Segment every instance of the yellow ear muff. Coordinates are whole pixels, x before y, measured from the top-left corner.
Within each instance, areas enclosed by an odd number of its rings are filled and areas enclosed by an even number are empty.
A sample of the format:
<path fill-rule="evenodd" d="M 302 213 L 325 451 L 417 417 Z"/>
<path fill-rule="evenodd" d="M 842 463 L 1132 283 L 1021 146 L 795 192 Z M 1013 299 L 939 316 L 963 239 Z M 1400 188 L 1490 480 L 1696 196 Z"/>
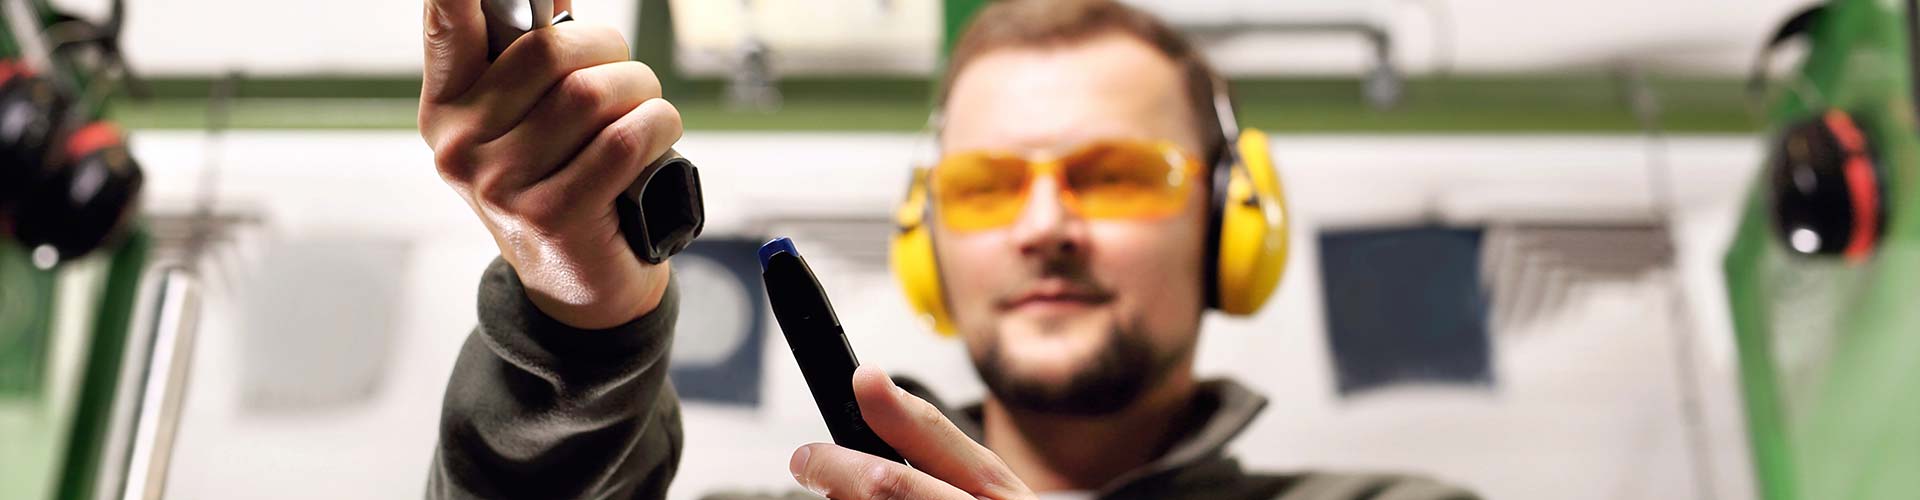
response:
<path fill-rule="evenodd" d="M 1276 289 L 1284 270 L 1288 249 L 1288 222 L 1281 180 L 1270 156 L 1268 137 L 1258 130 L 1248 129 L 1240 132 L 1235 145 L 1239 164 L 1232 167 L 1226 189 L 1227 197 L 1220 209 L 1220 227 L 1216 268 L 1218 308 L 1231 315 L 1249 315 L 1259 310 Z"/>
<path fill-rule="evenodd" d="M 1270 155 L 1268 139 L 1265 133 L 1252 129 L 1241 131 L 1235 145 L 1239 164 L 1233 165 L 1225 187 L 1227 197 L 1219 212 L 1220 228 L 1216 266 L 1217 308 L 1231 315 L 1248 315 L 1258 311 L 1275 291 L 1285 269 L 1289 236 L 1283 186 Z M 914 169 L 906 198 L 895 213 L 896 227 L 890 250 L 890 266 L 911 308 L 945 337 L 956 334 L 947 310 L 932 238 L 926 169 Z"/>
<path fill-rule="evenodd" d="M 895 214 L 896 227 L 890 250 L 890 266 L 912 309 L 930 323 L 936 332 L 944 336 L 952 336 L 955 332 L 947 311 L 928 218 L 927 169 L 914 169 L 906 198 Z"/>

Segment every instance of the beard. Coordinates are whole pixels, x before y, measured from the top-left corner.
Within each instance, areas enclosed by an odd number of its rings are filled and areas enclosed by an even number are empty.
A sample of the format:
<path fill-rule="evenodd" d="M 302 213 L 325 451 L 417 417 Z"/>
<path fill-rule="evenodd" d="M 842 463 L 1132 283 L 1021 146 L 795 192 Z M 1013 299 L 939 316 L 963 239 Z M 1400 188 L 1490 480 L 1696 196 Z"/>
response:
<path fill-rule="evenodd" d="M 1099 416 L 1113 414 L 1131 406 L 1170 375 L 1174 368 L 1196 348 L 1197 342 L 1190 336 L 1185 344 L 1169 351 L 1159 351 L 1150 340 L 1154 336 L 1137 326 L 1145 323 L 1136 317 L 1112 327 L 1091 356 L 1062 381 L 1022 375 L 1003 348 L 1005 333 L 986 325 L 966 336 L 983 338 L 977 349 L 970 349 L 972 364 L 991 395 L 1008 408 L 1024 412 L 1069 416 Z M 1082 255 L 1069 252 L 1050 256 L 1036 262 L 1031 278 L 1007 287 L 997 295 L 1004 301 L 1034 287 L 1034 282 L 1046 279 L 1058 279 L 1072 283 L 1072 288 L 1106 300 L 1112 300 L 1113 292 L 1094 277 Z M 1052 324 L 1039 327 L 1043 329 L 1059 328 L 1066 325 Z"/>
<path fill-rule="evenodd" d="M 1020 376 L 1010 364 L 1001 347 L 1001 336 L 996 332 L 988 333 L 983 347 L 972 354 L 973 365 L 989 392 L 1001 403 L 1012 409 L 1035 413 L 1071 416 L 1099 416 L 1115 413 L 1131 406 L 1150 389 L 1166 378 L 1184 352 L 1157 353 L 1144 333 L 1117 329 L 1110 332 L 1107 339 L 1090 360 L 1061 382 L 1051 382 Z M 1191 345 L 1178 351 L 1191 350 Z"/>

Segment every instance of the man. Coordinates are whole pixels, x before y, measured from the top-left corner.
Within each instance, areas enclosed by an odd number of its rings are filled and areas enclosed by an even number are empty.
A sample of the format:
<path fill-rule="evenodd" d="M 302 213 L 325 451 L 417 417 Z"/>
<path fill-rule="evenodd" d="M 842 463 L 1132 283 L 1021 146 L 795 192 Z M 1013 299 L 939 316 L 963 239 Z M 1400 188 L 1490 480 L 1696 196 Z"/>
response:
<path fill-rule="evenodd" d="M 972 181 L 1013 186 L 1017 203 L 1003 207 L 937 205 L 931 224 L 950 318 L 990 391 L 982 405 L 951 411 L 899 387 L 878 369 L 863 366 L 851 382 L 869 426 L 913 464 L 909 467 L 825 443 L 802 446 L 791 456 L 790 469 L 799 485 L 828 498 L 995 499 L 1054 498 L 1471 499 L 1464 491 L 1424 479 L 1368 474 L 1248 474 L 1221 451 L 1265 402 L 1233 381 L 1195 381 L 1192 368 L 1204 298 L 1209 186 L 1196 171 L 1181 170 L 1160 213 L 1089 208 L 1085 193 L 1067 191 L 1058 175 L 1031 175 L 1038 162 Z M 627 60 L 627 46 L 613 30 L 573 22 L 528 34 L 489 64 L 478 0 L 428 0 L 426 16 L 426 68 L 419 123 L 440 171 L 493 233 L 503 257 L 487 270 L 480 291 L 480 324 L 464 347 L 448 389 L 429 492 L 434 497 L 662 498 L 676 468 L 681 443 L 677 401 L 664 375 L 677 301 L 667 264 L 649 266 L 630 256 L 610 202 L 642 168 L 679 138 L 682 126 L 647 66 Z M 1144 12 L 1102 0 L 1012 0 L 985 8 L 956 47 L 943 89 L 942 162 L 933 175 L 966 158 L 1041 159 L 1155 144 L 1171 166 L 1203 164 L 1227 147 L 1212 104 L 1215 76 L 1178 34 Z M 957 191 L 940 203 L 962 203 Z"/>

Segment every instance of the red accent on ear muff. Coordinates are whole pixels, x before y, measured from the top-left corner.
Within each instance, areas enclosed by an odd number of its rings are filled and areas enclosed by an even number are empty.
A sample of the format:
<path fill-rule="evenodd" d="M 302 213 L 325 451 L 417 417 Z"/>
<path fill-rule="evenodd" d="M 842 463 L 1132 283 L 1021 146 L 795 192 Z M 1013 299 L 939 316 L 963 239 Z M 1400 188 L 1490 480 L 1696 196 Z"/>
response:
<path fill-rule="evenodd" d="M 66 152 L 70 158 L 83 158 L 89 155 L 107 148 L 120 145 L 122 136 L 119 129 L 110 123 L 106 122 L 94 122 L 82 127 L 74 132 L 66 142 Z"/>
<path fill-rule="evenodd" d="M 0 84 L 4 84 L 13 78 L 23 73 L 15 62 L 8 60 L 0 60 Z"/>
<path fill-rule="evenodd" d="M 1849 192 L 1854 218 L 1854 222 L 1848 244 L 1843 251 L 1844 258 L 1852 262 L 1862 262 L 1869 256 L 1877 241 L 1878 218 L 1880 203 L 1877 186 L 1878 181 L 1866 148 L 1864 135 L 1847 114 L 1838 110 L 1829 110 L 1823 118 L 1836 140 L 1844 150 L 1845 158 L 1842 172 Z"/>

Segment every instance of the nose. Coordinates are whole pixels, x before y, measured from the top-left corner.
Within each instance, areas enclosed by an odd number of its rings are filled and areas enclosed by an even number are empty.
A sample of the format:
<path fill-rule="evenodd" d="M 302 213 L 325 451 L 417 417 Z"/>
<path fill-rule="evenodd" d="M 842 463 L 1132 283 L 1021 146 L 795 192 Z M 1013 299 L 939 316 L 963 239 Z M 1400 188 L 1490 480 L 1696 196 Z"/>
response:
<path fill-rule="evenodd" d="M 1010 229 L 1011 241 L 1023 257 L 1048 260 L 1083 251 L 1085 247 L 1083 225 L 1076 214 L 1072 213 L 1064 203 L 1057 179 L 1052 176 L 1039 176 L 1032 181 L 1029 198 L 1019 217 Z"/>

